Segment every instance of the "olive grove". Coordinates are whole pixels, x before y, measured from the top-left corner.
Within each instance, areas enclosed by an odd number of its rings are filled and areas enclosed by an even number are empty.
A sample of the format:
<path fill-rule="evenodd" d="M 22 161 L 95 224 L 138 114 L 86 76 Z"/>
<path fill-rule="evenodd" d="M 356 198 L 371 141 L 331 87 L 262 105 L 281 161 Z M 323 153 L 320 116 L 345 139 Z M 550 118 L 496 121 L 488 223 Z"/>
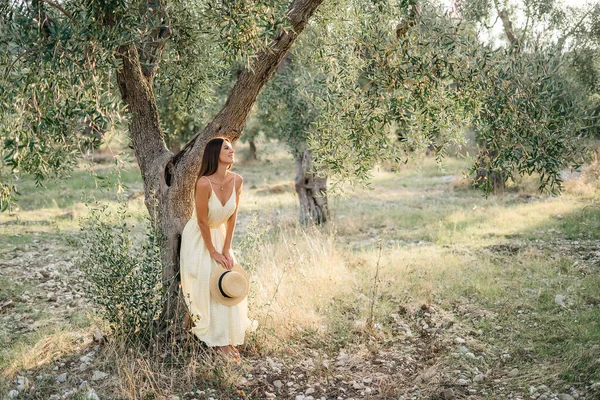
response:
<path fill-rule="evenodd" d="M 40 183 L 51 177 L 67 177 L 81 154 L 101 141 L 102 135 L 85 134 L 84 125 L 97 132 L 125 122 L 143 180 L 146 205 L 164 238 L 163 284 L 168 294 L 161 321 L 172 320 L 178 301 L 177 274 L 181 231 L 193 212 L 192 194 L 205 143 L 214 136 L 226 136 L 235 142 L 242 134 L 252 108 L 258 100 L 257 121 L 286 141 L 298 153 L 299 177 L 297 188 L 305 184 L 316 207 L 307 207 L 303 219 L 325 220 L 322 207 L 328 175 L 351 182 L 367 182 L 373 165 L 383 162 L 405 163 L 410 154 L 433 143 L 441 158 L 449 146 L 463 143 L 465 126 L 475 131 L 482 150 L 471 171 L 501 172 L 503 180 L 519 174 L 539 174 L 541 189 L 559 190 L 561 170 L 579 164 L 578 138 L 591 134 L 595 125 L 593 93 L 598 83 L 576 81 L 578 67 L 597 72 L 599 7 L 592 8 L 584 15 L 568 14 L 554 18 L 543 2 L 526 3 L 532 19 L 548 19 L 552 32 L 564 32 L 564 40 L 540 40 L 527 25 L 521 29 L 509 21 L 510 12 L 501 5 L 484 2 L 455 4 L 452 13 L 436 2 L 359 0 L 219 1 L 38 0 L 17 2 L 2 0 L 0 4 L 0 127 L 3 136 L 0 195 L 3 211 L 17 192 L 18 175 L 33 174 Z M 508 45 L 496 47 L 482 42 L 477 33 L 495 11 L 504 25 Z M 164 132 L 184 123 L 199 128 L 187 141 L 167 147 L 176 132 Z M 218 92 L 232 82 L 226 97 Z M 266 84 L 278 68 L 276 79 Z"/>

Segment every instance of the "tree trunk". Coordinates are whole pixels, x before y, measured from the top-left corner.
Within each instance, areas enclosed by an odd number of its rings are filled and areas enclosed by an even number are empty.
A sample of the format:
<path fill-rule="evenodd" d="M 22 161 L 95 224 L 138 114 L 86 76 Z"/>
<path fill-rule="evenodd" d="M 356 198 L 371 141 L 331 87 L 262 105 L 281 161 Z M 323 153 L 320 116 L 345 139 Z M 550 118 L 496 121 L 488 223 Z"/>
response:
<path fill-rule="evenodd" d="M 512 22 L 509 17 L 508 13 L 504 9 L 500 10 L 497 5 L 498 16 L 501 20 L 503 25 L 504 31 L 510 44 L 511 48 L 518 52 L 521 47 L 521 43 L 519 39 L 516 35 L 514 31 Z"/>
<path fill-rule="evenodd" d="M 295 181 L 295 188 L 298 195 L 300 206 L 300 210 L 299 219 L 302 224 L 314 223 L 319 225 L 326 223 L 328 218 L 327 197 L 327 178 L 317 176 L 312 162 L 312 155 L 310 151 L 304 150 L 296 159 L 297 173 Z"/>
<path fill-rule="evenodd" d="M 258 160 L 257 154 L 257 150 L 256 145 L 254 139 L 250 139 L 249 142 L 249 160 L 254 160 L 254 161 Z"/>
<path fill-rule="evenodd" d="M 491 193 L 496 194 L 502 194 L 505 190 L 506 187 L 504 174 L 500 171 L 492 169 L 490 160 L 497 156 L 497 151 L 491 151 L 489 152 L 483 149 L 478 157 L 480 167 L 477 169 L 473 184 L 477 187 L 488 187 Z"/>
<path fill-rule="evenodd" d="M 166 146 L 160 126 L 160 122 L 152 85 L 153 74 L 143 72 L 138 51 L 135 46 L 123 46 L 119 52 L 123 65 L 116 75 L 122 98 L 132 116 L 129 123 L 129 131 L 137 161 L 141 171 L 145 194 L 145 203 L 151 218 L 162 235 L 166 246 L 163 258 L 163 285 L 167 292 L 163 317 L 160 322 L 162 327 L 180 325 L 175 323 L 176 310 L 181 310 L 181 303 L 178 299 L 178 280 L 173 272 L 178 260 L 181 226 L 186 209 L 184 203 L 170 190 L 171 178 L 168 167 L 173 156 Z"/>
<path fill-rule="evenodd" d="M 235 142 L 240 136 L 248 114 L 260 91 L 298 36 L 306 26 L 308 20 L 323 0 L 295 0 L 286 14 L 292 29 L 280 31 L 267 50 L 257 54 L 252 71 L 244 70 L 239 76 L 224 106 L 211 123 L 198 133 L 175 155 L 166 146 L 160 124 L 156 103 L 152 88 L 153 78 L 168 34 L 167 30 L 160 28 L 153 32 L 138 46 L 126 45 L 119 47 L 118 54 L 123 63 L 117 75 L 121 96 L 131 115 L 129 131 L 136 158 L 140 168 L 145 192 L 145 204 L 153 220 L 163 236 L 165 247 L 162 279 L 167 299 L 160 320 L 161 328 L 177 333 L 182 326 L 181 321 L 187 314 L 179 288 L 179 262 L 181 234 L 193 211 L 194 203 L 193 193 L 200 167 L 204 147 L 212 137 L 224 136 Z"/>

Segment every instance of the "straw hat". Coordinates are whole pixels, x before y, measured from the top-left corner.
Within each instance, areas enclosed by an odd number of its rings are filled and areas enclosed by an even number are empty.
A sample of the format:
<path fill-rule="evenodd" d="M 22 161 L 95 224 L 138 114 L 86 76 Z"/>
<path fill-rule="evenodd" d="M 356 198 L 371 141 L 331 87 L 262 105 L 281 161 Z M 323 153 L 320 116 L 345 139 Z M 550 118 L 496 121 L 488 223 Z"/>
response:
<path fill-rule="evenodd" d="M 249 281 L 248 274 L 237 263 L 232 270 L 227 270 L 219 264 L 212 273 L 210 279 L 210 294 L 214 300 L 226 306 L 234 306 L 243 300 L 247 295 L 249 288 Z"/>

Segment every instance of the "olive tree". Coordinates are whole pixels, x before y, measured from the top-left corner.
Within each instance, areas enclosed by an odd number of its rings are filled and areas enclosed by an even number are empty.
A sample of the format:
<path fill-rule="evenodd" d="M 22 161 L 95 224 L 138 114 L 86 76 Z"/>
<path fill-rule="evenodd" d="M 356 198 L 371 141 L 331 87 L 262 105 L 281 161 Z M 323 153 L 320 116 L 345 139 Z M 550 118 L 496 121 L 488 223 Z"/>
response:
<path fill-rule="evenodd" d="M 367 177 L 374 164 L 386 160 L 405 162 L 412 152 L 433 142 L 442 157 L 450 144 L 464 144 L 464 127 L 471 127 L 483 149 L 470 171 L 474 176 L 483 169 L 500 176 L 502 182 L 522 174 L 537 174 L 541 190 L 557 191 L 561 188 L 560 173 L 562 169 L 577 166 L 580 161 L 580 137 L 589 133 L 591 110 L 586 105 L 586 93 L 576 90 L 565 77 L 565 54 L 556 48 L 561 43 L 524 40 L 500 47 L 480 40 L 480 27 L 459 12 L 446 13 L 438 6 L 406 0 L 398 6 L 388 3 L 365 3 L 339 11 L 340 19 L 328 23 L 319 37 L 321 50 L 311 57 L 325 77 L 325 96 L 319 96 L 321 103 L 319 115 L 311 126 L 307 141 L 315 156 L 315 164 L 324 172 L 335 176 L 346 175 L 358 179 Z M 559 26 L 558 32 L 568 35 L 575 28 L 585 30 L 586 26 L 571 18 L 572 23 Z M 480 182 L 487 191 L 491 190 L 493 181 L 487 176 Z M 335 29 L 330 26 L 351 21 L 352 29 Z M 395 142 L 398 127 L 402 130 L 400 145 Z M 541 1 L 531 6 L 541 7 Z"/>
<path fill-rule="evenodd" d="M 295 49 L 288 54 L 278 68 L 274 76 L 262 92 L 257 103 L 257 111 L 254 116 L 255 121 L 253 126 L 255 133 L 259 128 L 266 137 L 277 138 L 286 144 L 289 151 L 295 159 L 296 167 L 295 188 L 299 202 L 299 221 L 304 224 L 308 223 L 323 224 L 328 220 L 327 197 L 327 177 L 315 170 L 312 164 L 312 154 L 307 145 L 307 136 L 311 125 L 315 120 L 320 112 L 315 103 L 314 98 L 322 87 L 321 77 L 311 74 L 311 66 L 304 60 L 299 59 L 298 48 L 304 47 L 305 43 L 298 43 Z M 311 35 L 310 29 L 305 34 Z"/>
<path fill-rule="evenodd" d="M 199 170 L 203 147 L 210 138 L 221 135 L 234 140 L 240 137 L 248 114 L 260 90 L 307 24 L 322 0 L 212 2 L 196 1 L 101 1 L 73 0 L 58 3 L 44 0 L 13 2 L 3 0 L 0 4 L 0 56 L 3 67 L 0 99 L 3 131 L 5 136 L 3 155 L 10 174 L 23 172 L 34 174 L 39 180 L 72 169 L 79 149 L 89 145 L 91 138 L 82 136 L 76 127 L 84 117 L 98 125 L 107 124 L 123 116 L 127 117 L 130 139 L 143 180 L 146 205 L 165 239 L 165 252 L 163 282 L 169 295 L 162 322 L 172 319 L 177 306 L 180 233 L 193 211 L 193 190 Z M 223 105 L 213 118 L 175 154 L 167 147 L 158 112 L 155 90 L 159 84 L 190 95 L 176 97 L 179 103 L 194 107 L 207 96 L 227 65 L 242 59 L 245 64 Z M 3 204 L 13 188 L 5 173 L 2 182 Z"/>
<path fill-rule="evenodd" d="M 560 175 L 556 172 L 568 164 L 559 161 L 561 153 L 565 155 L 564 160 L 573 160 L 579 150 L 571 143 L 580 136 L 592 134 L 598 116 L 594 109 L 598 107 L 590 100 L 590 86 L 584 89 L 574 81 L 573 76 L 581 77 L 581 67 L 587 71 L 586 76 L 592 79 L 596 72 L 589 62 L 591 54 L 598 54 L 598 45 L 591 45 L 595 23 L 600 12 L 600 5 L 591 3 L 582 8 L 566 7 L 553 0 L 525 0 L 516 2 L 508 0 L 478 0 L 473 2 L 461 1 L 455 2 L 457 14 L 462 19 L 475 25 L 480 33 L 491 29 L 498 23 L 502 25 L 503 40 L 498 44 L 501 57 L 495 59 L 494 66 L 483 80 L 502 89 L 495 91 L 484 90 L 478 92 L 486 97 L 480 99 L 487 105 L 479 116 L 475 129 L 480 153 L 472 170 L 476 184 L 480 184 L 488 190 L 502 190 L 507 179 L 512 178 L 516 166 L 518 171 L 531 174 L 534 170 L 541 173 L 540 189 L 560 187 Z M 552 154 L 551 159 L 543 160 L 544 168 L 539 167 L 540 157 L 532 156 L 535 152 Z M 518 136 L 506 134 L 510 130 L 519 130 L 524 133 Z M 512 106 L 511 111 L 503 107 L 509 98 Z M 498 134 L 493 137 L 481 130 L 492 130 Z"/>

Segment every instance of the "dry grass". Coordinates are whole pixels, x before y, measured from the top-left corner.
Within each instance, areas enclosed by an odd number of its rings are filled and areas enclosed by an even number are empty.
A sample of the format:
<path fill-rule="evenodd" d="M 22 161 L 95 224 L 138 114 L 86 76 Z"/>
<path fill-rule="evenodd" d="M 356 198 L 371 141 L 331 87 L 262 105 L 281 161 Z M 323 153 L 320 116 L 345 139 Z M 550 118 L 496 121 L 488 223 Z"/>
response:
<path fill-rule="evenodd" d="M 103 351 L 103 360 L 106 370 L 110 370 L 115 374 L 115 378 L 109 383 L 121 398 L 131 399 L 152 398 L 169 395 L 178 392 L 187 391 L 191 392 L 200 388 L 216 388 L 225 393 L 235 391 L 235 384 L 241 378 L 243 371 L 234 364 L 227 361 L 198 342 L 191 337 L 182 342 L 169 338 L 167 343 L 157 341 L 151 349 L 146 349 L 134 346 L 122 339 L 118 339 L 108 345 Z"/>
<path fill-rule="evenodd" d="M 335 237 L 331 232 L 321 231 L 315 228 L 306 230 L 297 227 L 278 231 L 274 240 L 266 244 L 260 251 L 260 256 L 252 274 L 252 290 L 251 294 L 252 314 L 261 328 L 254 338 L 265 350 L 270 351 L 281 345 L 300 332 L 310 330 L 325 334 L 327 323 L 326 316 L 323 312 L 334 299 L 347 296 L 353 289 L 355 282 L 353 275 L 349 271 L 346 259 L 335 244 Z"/>
<path fill-rule="evenodd" d="M 23 342 L 16 345 L 11 352 L 11 363 L 3 372 L 3 376 L 8 379 L 12 378 L 18 371 L 37 369 L 51 363 L 67 354 L 77 353 L 88 346 L 92 340 L 92 334 L 96 327 L 90 326 L 80 330 L 73 330 L 69 328 L 51 333 L 43 333 L 33 345 Z"/>

